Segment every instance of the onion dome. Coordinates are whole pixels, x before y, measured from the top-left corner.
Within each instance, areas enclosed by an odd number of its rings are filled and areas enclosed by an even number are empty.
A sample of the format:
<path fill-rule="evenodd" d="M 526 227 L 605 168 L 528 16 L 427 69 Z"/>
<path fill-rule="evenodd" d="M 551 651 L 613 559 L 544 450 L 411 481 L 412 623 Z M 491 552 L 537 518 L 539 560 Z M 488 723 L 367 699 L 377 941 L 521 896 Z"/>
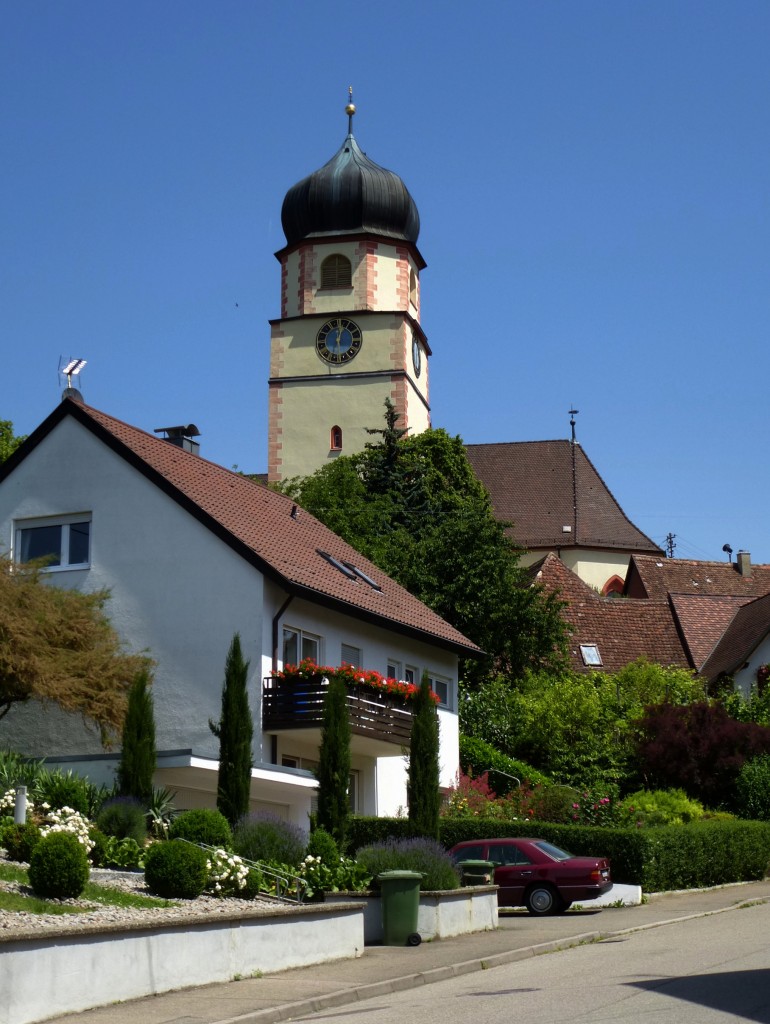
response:
<path fill-rule="evenodd" d="M 346 109 L 349 116 L 349 131 L 339 151 L 322 167 L 289 189 L 283 203 L 281 216 L 283 228 L 289 247 L 307 238 L 340 234 L 371 234 L 415 243 L 419 234 L 419 216 L 415 202 L 399 176 L 370 160 L 357 144 L 352 132 L 352 118 L 355 108 L 351 102 Z"/>

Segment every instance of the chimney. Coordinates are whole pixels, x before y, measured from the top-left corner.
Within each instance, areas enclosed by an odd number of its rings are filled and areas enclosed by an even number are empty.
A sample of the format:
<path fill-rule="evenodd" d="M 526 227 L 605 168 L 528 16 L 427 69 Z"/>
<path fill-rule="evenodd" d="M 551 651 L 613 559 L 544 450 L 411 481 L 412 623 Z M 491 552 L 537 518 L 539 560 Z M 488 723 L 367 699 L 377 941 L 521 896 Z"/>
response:
<path fill-rule="evenodd" d="M 745 577 L 750 577 L 752 573 L 751 560 L 750 552 L 740 550 L 737 554 L 737 559 L 736 564 L 738 572 Z"/>
<path fill-rule="evenodd" d="M 165 435 L 164 439 L 175 446 L 194 454 L 198 454 L 200 446 L 198 442 L 191 439 L 200 435 L 198 428 L 193 424 L 160 428 L 154 428 L 156 434 L 162 433 Z"/>

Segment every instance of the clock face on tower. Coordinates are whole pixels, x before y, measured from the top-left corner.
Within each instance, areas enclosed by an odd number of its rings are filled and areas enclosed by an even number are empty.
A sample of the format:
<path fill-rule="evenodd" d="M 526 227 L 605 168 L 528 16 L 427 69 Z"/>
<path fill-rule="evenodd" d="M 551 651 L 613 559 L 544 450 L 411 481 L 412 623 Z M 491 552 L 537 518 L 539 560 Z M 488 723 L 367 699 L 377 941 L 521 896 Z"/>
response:
<path fill-rule="evenodd" d="M 421 370 L 421 352 L 420 345 L 417 339 L 414 339 L 412 346 L 412 355 L 413 365 L 416 377 L 419 378 Z"/>
<path fill-rule="evenodd" d="M 330 320 L 323 324 L 317 334 L 316 341 L 316 351 L 321 358 L 328 363 L 336 365 L 345 364 L 354 358 L 360 350 L 362 345 L 362 333 L 360 327 L 350 319 L 338 317 Z"/>

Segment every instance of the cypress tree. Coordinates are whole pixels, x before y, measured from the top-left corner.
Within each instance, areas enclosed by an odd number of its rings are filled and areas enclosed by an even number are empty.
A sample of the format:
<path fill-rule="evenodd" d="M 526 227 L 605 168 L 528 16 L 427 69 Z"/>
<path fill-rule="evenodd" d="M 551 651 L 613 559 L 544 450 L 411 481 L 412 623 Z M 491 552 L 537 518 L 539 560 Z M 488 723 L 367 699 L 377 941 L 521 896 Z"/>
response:
<path fill-rule="evenodd" d="M 156 747 L 153 697 L 150 688 L 150 677 L 148 669 L 142 669 L 136 676 L 129 691 L 127 710 L 122 732 L 122 752 L 117 774 L 120 794 L 133 797 L 147 806 L 152 798 L 153 777 L 156 765 Z"/>
<path fill-rule="evenodd" d="M 348 794 L 351 768 L 350 745 L 351 735 L 347 703 L 347 690 L 343 677 L 332 673 L 324 700 L 323 723 L 317 777 L 319 781 L 317 823 L 333 836 L 339 847 L 343 850 L 349 812 L 349 798 Z"/>
<path fill-rule="evenodd" d="M 439 835 L 439 814 L 441 798 L 439 788 L 439 725 L 437 707 L 433 698 L 428 674 L 424 671 L 419 691 L 414 700 L 413 706 L 408 779 L 409 819 L 414 833 L 437 839 Z"/>
<path fill-rule="evenodd" d="M 243 659 L 239 634 L 235 632 L 227 655 L 221 703 L 221 713 L 219 722 L 208 721 L 211 731 L 219 740 L 219 766 L 217 796 L 217 808 L 233 826 L 248 811 L 251 779 L 253 724 L 248 701 L 247 682 L 249 663 Z"/>

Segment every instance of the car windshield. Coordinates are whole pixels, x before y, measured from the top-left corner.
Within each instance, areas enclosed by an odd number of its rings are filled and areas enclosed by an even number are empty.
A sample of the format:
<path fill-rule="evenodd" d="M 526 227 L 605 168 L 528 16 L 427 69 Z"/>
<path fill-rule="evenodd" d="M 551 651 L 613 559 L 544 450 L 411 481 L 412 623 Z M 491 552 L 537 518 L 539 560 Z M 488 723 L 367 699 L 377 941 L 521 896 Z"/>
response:
<path fill-rule="evenodd" d="M 553 859 L 560 861 L 571 859 L 573 855 L 559 848 L 552 844 L 545 841 L 537 841 L 534 845 L 540 850 Z"/>

